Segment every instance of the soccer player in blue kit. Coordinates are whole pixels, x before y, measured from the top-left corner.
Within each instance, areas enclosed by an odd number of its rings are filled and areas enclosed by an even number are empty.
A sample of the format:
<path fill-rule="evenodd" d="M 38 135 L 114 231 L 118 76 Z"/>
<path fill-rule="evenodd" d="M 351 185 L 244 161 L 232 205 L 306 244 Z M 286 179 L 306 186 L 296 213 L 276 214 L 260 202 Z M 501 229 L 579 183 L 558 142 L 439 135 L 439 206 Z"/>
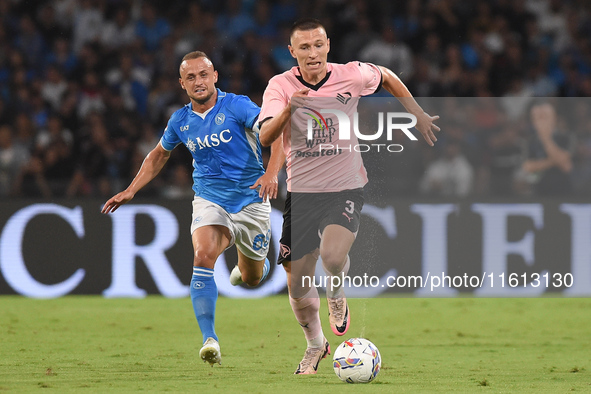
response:
<path fill-rule="evenodd" d="M 139 190 L 155 178 L 169 158 L 172 150 L 178 145 L 184 144 L 193 156 L 193 184 L 194 196 L 191 230 L 194 251 L 193 262 L 193 273 L 190 290 L 194 310 L 203 338 L 203 345 L 199 353 L 201 358 L 212 365 L 221 362 L 220 346 L 214 328 L 215 309 L 218 294 L 213 271 L 216 260 L 226 249 L 236 244 L 238 255 L 238 264 L 232 272 L 233 285 L 243 282 L 254 287 L 266 278 L 270 267 L 267 255 L 270 236 L 270 198 L 276 198 L 278 185 L 277 174 L 283 165 L 285 157 L 281 147 L 273 144 L 267 170 L 264 170 L 260 143 L 256 126 L 260 108 L 247 97 L 223 92 L 215 87 L 219 75 L 205 52 L 193 51 L 184 56 L 180 66 L 180 84 L 190 98 L 190 103 L 175 112 L 171 117 L 159 143 L 145 158 L 139 171 L 128 187 L 108 200 L 102 208 L 102 213 L 112 213 L 120 206 L 130 201 Z"/>

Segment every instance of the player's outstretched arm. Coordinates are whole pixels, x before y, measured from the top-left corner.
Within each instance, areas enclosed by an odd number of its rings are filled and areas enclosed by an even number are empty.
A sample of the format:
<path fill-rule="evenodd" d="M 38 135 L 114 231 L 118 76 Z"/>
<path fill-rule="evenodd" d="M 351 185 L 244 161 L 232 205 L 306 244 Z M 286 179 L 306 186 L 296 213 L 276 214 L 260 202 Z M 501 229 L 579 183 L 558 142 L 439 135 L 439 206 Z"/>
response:
<path fill-rule="evenodd" d="M 269 146 L 282 135 L 284 129 L 291 118 L 291 98 L 285 107 L 275 116 L 263 122 L 261 126 L 259 138 L 262 146 Z M 303 88 L 294 93 L 292 97 L 306 97 L 311 89 L 307 88 Z"/>
<path fill-rule="evenodd" d="M 273 143 L 271 147 L 271 155 L 264 175 L 259 178 L 250 188 L 254 189 L 260 185 L 259 196 L 265 201 L 277 198 L 278 186 L 278 174 L 284 164 L 286 156 L 283 151 L 283 142 L 281 137 L 278 137 Z"/>
<path fill-rule="evenodd" d="M 417 120 L 416 128 L 423 136 L 427 143 L 432 147 L 437 140 L 434 132 L 440 131 L 440 128 L 434 124 L 435 120 L 439 119 L 439 116 L 431 116 L 424 111 L 416 101 L 409 90 L 393 71 L 383 66 L 378 66 L 382 74 L 382 87 L 394 96 L 401 102 L 408 112 L 416 116 Z"/>
<path fill-rule="evenodd" d="M 110 198 L 104 205 L 101 212 L 106 214 L 114 212 L 116 210 L 122 205 L 133 199 L 136 193 L 153 179 L 156 177 L 170 157 L 170 151 L 165 150 L 159 143 L 145 158 L 140 169 L 135 177 L 128 187 L 123 191 Z"/>

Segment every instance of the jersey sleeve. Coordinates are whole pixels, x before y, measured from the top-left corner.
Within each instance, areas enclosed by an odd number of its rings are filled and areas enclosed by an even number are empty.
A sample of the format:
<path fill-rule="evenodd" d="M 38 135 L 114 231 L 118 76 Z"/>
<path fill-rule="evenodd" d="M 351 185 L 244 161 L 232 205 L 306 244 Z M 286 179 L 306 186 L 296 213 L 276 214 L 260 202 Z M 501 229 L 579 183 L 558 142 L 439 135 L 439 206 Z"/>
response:
<path fill-rule="evenodd" d="M 171 151 L 178 145 L 182 142 L 179 138 L 177 133 L 174 130 L 174 126 L 171 118 L 168 123 L 165 129 L 161 138 L 160 143 L 165 150 Z"/>
<path fill-rule="evenodd" d="M 277 114 L 283 110 L 287 104 L 288 100 L 283 90 L 278 82 L 274 78 L 270 80 L 270 81 L 263 95 L 263 101 L 261 111 L 259 118 L 259 122 L 262 122 L 277 115 Z"/>
<path fill-rule="evenodd" d="M 233 103 L 233 110 L 238 119 L 243 123 L 246 128 L 253 129 L 260 112 L 260 109 L 257 104 L 256 104 L 246 96 L 236 96 Z"/>
<path fill-rule="evenodd" d="M 365 96 L 373 94 L 379 91 L 381 87 L 382 83 L 382 75 L 380 69 L 375 65 L 370 63 L 360 62 L 355 62 L 361 75 L 361 90 L 360 95 Z"/>

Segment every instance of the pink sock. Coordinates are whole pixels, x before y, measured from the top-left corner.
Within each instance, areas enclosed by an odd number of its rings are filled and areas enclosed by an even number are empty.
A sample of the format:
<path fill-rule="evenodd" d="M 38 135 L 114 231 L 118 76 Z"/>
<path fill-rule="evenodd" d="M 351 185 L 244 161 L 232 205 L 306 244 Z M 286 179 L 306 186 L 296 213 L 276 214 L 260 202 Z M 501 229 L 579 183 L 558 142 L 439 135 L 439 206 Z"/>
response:
<path fill-rule="evenodd" d="M 289 297 L 291 306 L 296 318 L 303 330 L 309 347 L 322 347 L 324 335 L 322 331 L 321 322 L 319 315 L 320 302 L 318 292 L 316 288 L 312 286 L 309 292 L 304 296 L 300 298 L 295 298 Z"/>

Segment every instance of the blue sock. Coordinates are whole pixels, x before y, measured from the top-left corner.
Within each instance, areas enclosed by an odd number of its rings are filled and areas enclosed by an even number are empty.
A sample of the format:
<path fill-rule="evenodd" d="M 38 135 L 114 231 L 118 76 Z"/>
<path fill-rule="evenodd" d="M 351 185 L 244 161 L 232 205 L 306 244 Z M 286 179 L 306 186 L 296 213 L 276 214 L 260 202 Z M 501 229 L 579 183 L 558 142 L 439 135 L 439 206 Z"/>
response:
<path fill-rule="evenodd" d="M 270 263 L 267 257 L 265 260 L 263 268 L 263 273 L 260 282 L 263 282 L 266 278 L 268 275 L 270 271 Z"/>
<path fill-rule="evenodd" d="M 214 329 L 215 311 L 218 294 L 217 287 L 214 278 L 214 270 L 202 267 L 193 267 L 193 274 L 191 282 L 190 291 L 194 310 L 203 338 L 204 343 L 208 337 L 213 337 L 216 341 L 218 338 Z"/>

